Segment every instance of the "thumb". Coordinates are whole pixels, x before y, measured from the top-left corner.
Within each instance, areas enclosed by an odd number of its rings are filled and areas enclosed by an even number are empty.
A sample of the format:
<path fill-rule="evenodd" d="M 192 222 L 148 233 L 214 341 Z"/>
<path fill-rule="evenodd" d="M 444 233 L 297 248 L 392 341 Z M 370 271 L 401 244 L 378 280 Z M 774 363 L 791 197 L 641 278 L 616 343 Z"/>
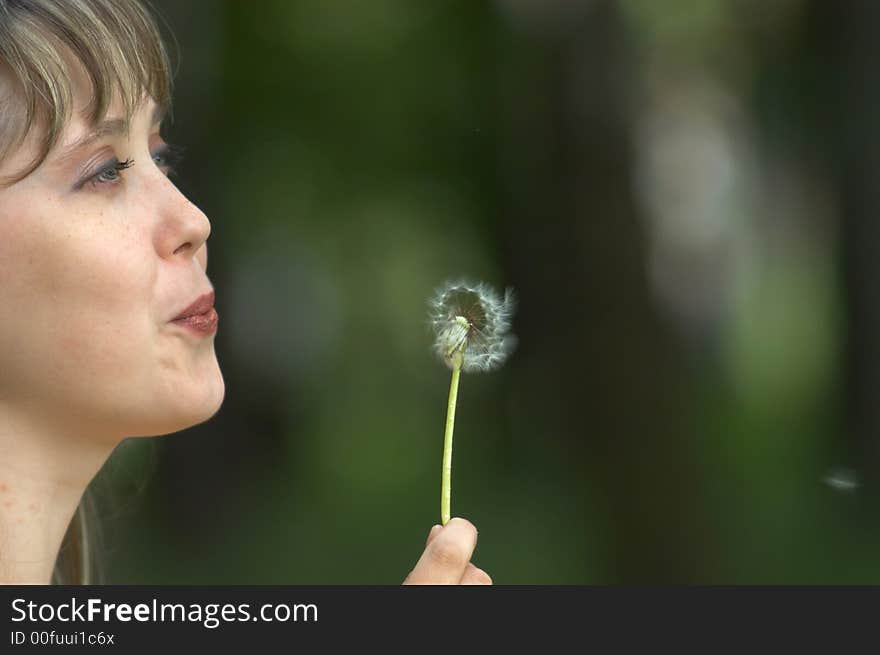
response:
<path fill-rule="evenodd" d="M 427 538 L 426 543 L 426 547 L 431 543 L 436 536 L 442 529 L 442 525 L 436 523 L 431 529 Z"/>

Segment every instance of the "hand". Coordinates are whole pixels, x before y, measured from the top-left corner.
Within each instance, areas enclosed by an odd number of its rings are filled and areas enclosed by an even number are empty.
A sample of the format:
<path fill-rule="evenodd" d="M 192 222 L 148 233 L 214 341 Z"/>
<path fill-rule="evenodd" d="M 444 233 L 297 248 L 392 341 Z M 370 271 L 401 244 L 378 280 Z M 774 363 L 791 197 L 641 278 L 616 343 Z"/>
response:
<path fill-rule="evenodd" d="M 413 569 L 403 582 L 404 585 L 429 585 L 438 584 L 461 585 L 491 585 L 492 581 L 489 575 L 469 562 L 477 542 L 477 531 L 474 525 L 464 518 L 452 518 L 444 527 L 438 524 L 433 526 L 427 538 L 425 550 Z"/>

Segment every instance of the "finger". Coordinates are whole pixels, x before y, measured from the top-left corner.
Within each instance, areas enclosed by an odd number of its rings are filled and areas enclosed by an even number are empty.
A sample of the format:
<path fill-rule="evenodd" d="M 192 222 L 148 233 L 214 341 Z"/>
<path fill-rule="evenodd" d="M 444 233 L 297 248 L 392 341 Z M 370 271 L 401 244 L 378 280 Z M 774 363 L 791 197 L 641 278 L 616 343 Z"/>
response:
<path fill-rule="evenodd" d="M 435 524 L 431 529 L 427 538 L 426 543 L 426 547 L 431 543 L 436 536 L 442 529 L 443 526 L 439 524 Z M 411 584 L 411 580 L 412 572 L 409 573 L 405 579 L 402 584 L 406 585 Z"/>
<path fill-rule="evenodd" d="M 437 524 L 432 527 L 430 531 L 425 545 L 428 546 L 442 529 L 443 525 Z"/>
<path fill-rule="evenodd" d="M 455 517 L 440 529 L 425 550 L 413 570 L 407 578 L 405 584 L 459 584 L 476 545 L 477 537 L 476 528 L 467 520 Z"/>
<path fill-rule="evenodd" d="M 492 585 L 493 583 L 491 577 L 484 571 L 476 566 L 472 563 L 469 563 L 460 582 L 461 585 Z"/>

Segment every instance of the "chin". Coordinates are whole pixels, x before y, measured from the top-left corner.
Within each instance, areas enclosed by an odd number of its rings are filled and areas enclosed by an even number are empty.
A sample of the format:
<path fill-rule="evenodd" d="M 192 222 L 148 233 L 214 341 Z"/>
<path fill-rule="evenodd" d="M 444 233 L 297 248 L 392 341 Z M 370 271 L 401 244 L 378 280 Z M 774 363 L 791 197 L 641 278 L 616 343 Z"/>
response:
<path fill-rule="evenodd" d="M 199 389 L 193 400 L 191 407 L 192 411 L 187 422 L 181 429 L 207 421 L 215 415 L 219 410 L 225 396 L 225 384 L 222 376 L 218 373 L 216 378 L 209 384 Z"/>
<path fill-rule="evenodd" d="M 215 374 L 198 383 L 191 381 L 174 386 L 155 401 L 148 410 L 149 415 L 144 417 L 137 430 L 133 432 L 129 432 L 128 436 L 158 436 L 176 433 L 209 420 L 220 410 L 225 394 L 225 383 L 218 367 Z"/>

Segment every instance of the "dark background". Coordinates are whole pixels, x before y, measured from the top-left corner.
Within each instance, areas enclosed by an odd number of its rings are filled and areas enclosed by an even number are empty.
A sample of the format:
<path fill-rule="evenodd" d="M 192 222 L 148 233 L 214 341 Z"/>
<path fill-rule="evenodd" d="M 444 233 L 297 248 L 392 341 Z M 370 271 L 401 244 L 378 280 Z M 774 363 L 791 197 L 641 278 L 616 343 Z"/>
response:
<path fill-rule="evenodd" d="M 499 371 L 462 376 L 456 420 L 452 508 L 481 531 L 474 560 L 500 584 L 671 583 L 880 583 L 877 486 L 880 426 L 880 223 L 880 3 L 824 0 L 582 0 L 442 0 L 425 4 L 401 0 L 166 1 L 155 3 L 177 40 L 175 111 L 165 136 L 188 150 L 177 184 L 212 219 L 209 266 L 221 319 L 216 345 L 228 392 L 215 418 L 175 436 L 125 441 L 95 484 L 103 504 L 105 579 L 124 584 L 399 584 L 420 555 L 428 528 L 439 520 L 440 465 L 450 372 L 431 355 L 425 302 L 437 284 L 460 275 L 518 291 L 517 351 Z"/>

